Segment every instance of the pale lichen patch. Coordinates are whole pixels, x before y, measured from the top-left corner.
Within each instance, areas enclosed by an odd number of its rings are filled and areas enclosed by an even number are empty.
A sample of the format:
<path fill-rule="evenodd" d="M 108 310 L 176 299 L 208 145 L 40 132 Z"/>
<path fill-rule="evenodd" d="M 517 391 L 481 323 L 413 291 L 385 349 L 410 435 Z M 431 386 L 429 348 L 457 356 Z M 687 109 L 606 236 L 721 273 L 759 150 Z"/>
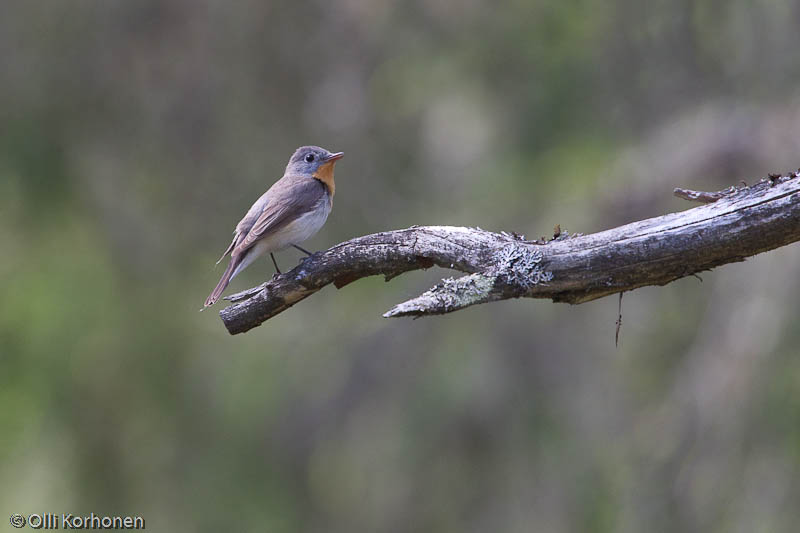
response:
<path fill-rule="evenodd" d="M 539 250 L 520 246 L 514 244 L 509 244 L 496 253 L 493 258 L 496 265 L 496 276 L 508 284 L 528 288 L 532 286 L 549 282 L 553 279 L 553 273 L 542 268 L 543 253 Z"/>
<path fill-rule="evenodd" d="M 493 287 L 493 280 L 481 274 L 472 274 L 458 278 L 447 278 L 422 295 L 423 298 L 427 296 L 434 302 L 435 307 L 443 308 L 446 311 L 471 305 L 483 299 Z"/>
<path fill-rule="evenodd" d="M 486 301 L 494 285 L 494 279 L 478 272 L 459 278 L 445 278 L 438 284 L 418 297 L 403 303 L 399 304 L 386 313 L 384 317 L 431 314 L 439 314 L 452 311 Z"/>

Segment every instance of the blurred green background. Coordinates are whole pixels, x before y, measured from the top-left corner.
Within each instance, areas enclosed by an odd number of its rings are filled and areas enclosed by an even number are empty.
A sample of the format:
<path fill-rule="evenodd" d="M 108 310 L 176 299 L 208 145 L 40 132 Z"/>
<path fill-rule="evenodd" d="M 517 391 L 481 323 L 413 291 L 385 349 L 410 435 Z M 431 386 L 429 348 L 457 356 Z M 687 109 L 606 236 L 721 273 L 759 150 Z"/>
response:
<path fill-rule="evenodd" d="M 534 300 L 507 301 L 417 321 L 383 319 L 380 314 L 451 273 L 431 268 L 392 280 L 366 279 L 338 291 L 330 287 L 245 335 L 230 337 L 214 309 L 197 313 L 222 271 L 213 266 L 246 208 L 278 178 L 296 146 L 315 143 L 347 154 L 337 166 L 337 197 L 329 222 L 305 247 L 320 250 L 354 236 L 417 224 L 466 225 L 542 236 L 555 226 L 586 233 L 692 206 L 671 196 L 673 186 L 712 190 L 800 166 L 800 3 L 792 1 L 655 0 L 334 2 L 5 0 L 0 7 L 0 484 L 0 512 L 141 514 L 151 531 L 442 531 L 627 531 L 795 531 L 800 517 L 800 249 L 795 245 L 663 287 L 638 290 L 625 296 L 621 346 L 614 348 L 617 297 L 573 307 Z M 270 262 L 262 259 L 233 282 L 227 293 L 254 286 L 273 274 Z M 276 256 L 284 269 L 295 265 L 301 255 L 292 249 Z"/>

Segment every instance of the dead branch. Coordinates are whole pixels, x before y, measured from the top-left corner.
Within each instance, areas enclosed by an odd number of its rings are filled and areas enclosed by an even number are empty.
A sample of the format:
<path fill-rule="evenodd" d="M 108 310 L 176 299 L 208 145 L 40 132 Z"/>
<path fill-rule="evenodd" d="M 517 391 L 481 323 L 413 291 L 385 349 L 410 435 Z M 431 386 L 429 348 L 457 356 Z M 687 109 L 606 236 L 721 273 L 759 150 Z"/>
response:
<path fill-rule="evenodd" d="M 800 240 L 800 172 L 777 178 L 773 175 L 751 187 L 731 188 L 713 194 L 675 189 L 676 196 L 710 203 L 685 211 L 648 219 L 589 235 L 569 236 L 565 231 L 549 242 L 527 240 L 517 234 L 489 232 L 478 228 L 438 226 L 415 227 L 357 237 L 304 259 L 297 267 L 261 285 L 228 297 L 234 304 L 221 310 L 220 316 L 231 335 L 248 331 L 331 283 L 340 288 L 365 276 L 384 275 L 387 281 L 407 271 L 438 266 L 466 273 L 463 277 L 448 278 L 420 296 L 394 306 L 384 317 L 419 316 L 449 313 L 476 304 L 519 297 L 544 298 L 576 304 L 648 285 L 663 285 L 680 278 L 732 262 Z"/>

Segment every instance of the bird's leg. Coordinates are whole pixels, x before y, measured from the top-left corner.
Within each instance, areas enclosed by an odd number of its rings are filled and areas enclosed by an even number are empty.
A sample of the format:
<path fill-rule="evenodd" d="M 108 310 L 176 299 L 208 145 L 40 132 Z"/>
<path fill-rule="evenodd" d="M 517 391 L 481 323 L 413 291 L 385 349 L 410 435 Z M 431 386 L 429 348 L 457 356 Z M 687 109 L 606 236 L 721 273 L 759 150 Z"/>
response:
<path fill-rule="evenodd" d="M 313 255 L 312 253 L 297 245 L 293 244 L 292 246 L 299 250 L 300 251 L 308 255 L 308 256 L 312 256 Z"/>
<path fill-rule="evenodd" d="M 272 252 L 270 252 L 270 256 L 274 265 L 276 271 L 278 276 L 279 275 L 282 274 L 279 268 Z"/>

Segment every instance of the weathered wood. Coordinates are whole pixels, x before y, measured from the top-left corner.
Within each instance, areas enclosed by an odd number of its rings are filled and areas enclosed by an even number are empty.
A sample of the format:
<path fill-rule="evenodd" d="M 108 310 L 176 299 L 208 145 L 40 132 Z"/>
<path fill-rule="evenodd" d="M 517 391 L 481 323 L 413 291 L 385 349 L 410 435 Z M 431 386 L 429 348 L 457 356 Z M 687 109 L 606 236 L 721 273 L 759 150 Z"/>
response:
<path fill-rule="evenodd" d="M 696 199 L 713 203 L 587 235 L 570 236 L 564 232 L 549 242 L 529 241 L 515 234 L 490 232 L 477 228 L 438 226 L 414 227 L 358 237 L 304 259 L 296 268 L 254 288 L 226 298 L 236 303 L 219 312 L 230 334 L 246 332 L 331 283 L 338 288 L 366 276 L 383 275 L 388 280 L 407 271 L 428 268 L 434 265 L 463 272 L 467 276 L 445 279 L 431 290 L 388 311 L 386 317 L 444 314 L 476 304 L 518 297 L 544 298 L 576 304 L 648 285 L 664 285 L 671 281 L 795 242 L 800 238 L 800 174 L 794 173 L 784 177 L 766 179 L 751 187 L 730 188 L 718 193 L 696 193 Z"/>

